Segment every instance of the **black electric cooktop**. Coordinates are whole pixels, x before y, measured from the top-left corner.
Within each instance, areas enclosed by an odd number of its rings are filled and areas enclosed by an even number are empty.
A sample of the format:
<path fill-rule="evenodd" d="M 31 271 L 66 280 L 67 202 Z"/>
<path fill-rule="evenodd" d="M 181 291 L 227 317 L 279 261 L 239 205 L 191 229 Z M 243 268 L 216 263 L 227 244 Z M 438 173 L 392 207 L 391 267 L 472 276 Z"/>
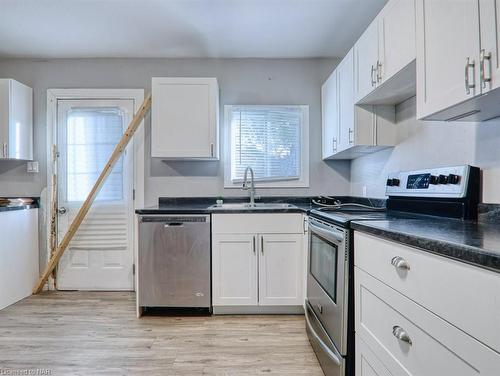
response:
<path fill-rule="evenodd" d="M 366 209 L 322 208 L 320 209 L 315 209 L 311 210 L 309 215 L 344 227 L 349 227 L 351 221 L 370 220 L 383 220 L 406 219 L 418 219 L 423 217 L 422 215 L 406 212 L 390 210 L 372 210 Z"/>

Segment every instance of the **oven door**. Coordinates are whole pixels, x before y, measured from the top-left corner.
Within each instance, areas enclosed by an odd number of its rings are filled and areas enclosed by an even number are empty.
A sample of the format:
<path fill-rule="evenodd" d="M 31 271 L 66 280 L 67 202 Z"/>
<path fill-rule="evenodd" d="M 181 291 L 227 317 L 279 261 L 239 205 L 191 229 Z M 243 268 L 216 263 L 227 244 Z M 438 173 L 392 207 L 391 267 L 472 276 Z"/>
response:
<path fill-rule="evenodd" d="M 348 252 L 349 240 L 348 231 L 311 217 L 309 217 L 309 241 L 307 287 L 307 299 L 314 312 L 342 356 L 346 356 L 347 348 L 347 319 L 348 289 Z"/>

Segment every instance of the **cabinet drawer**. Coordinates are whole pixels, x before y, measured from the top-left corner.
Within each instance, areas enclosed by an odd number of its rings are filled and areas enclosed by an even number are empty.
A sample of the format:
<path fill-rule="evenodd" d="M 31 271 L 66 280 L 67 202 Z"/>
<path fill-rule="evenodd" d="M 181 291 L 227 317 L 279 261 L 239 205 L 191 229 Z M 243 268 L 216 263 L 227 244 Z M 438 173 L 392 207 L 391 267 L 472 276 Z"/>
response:
<path fill-rule="evenodd" d="M 355 298 L 356 332 L 393 375 L 423 375 L 427 376 L 450 375 L 460 376 L 477 375 L 497 375 L 500 368 L 500 355 L 478 341 L 358 268 L 355 268 Z"/>
<path fill-rule="evenodd" d="M 360 336 L 356 334 L 355 346 L 356 346 L 356 361 L 355 372 L 356 376 L 392 376 L 391 374 L 387 369 L 375 355 L 366 343 L 362 340 Z"/>
<path fill-rule="evenodd" d="M 361 233 L 355 232 L 354 240 L 355 258 L 355 265 L 426 308 L 437 315 L 463 330 L 500 353 L 500 327 L 497 320 L 500 315 L 500 274 L 489 271 L 414 248 Z M 409 270 L 398 268 L 391 263 L 397 256 L 409 265 Z"/>
<path fill-rule="evenodd" d="M 299 213 L 276 213 L 256 214 L 252 213 L 246 214 L 233 214 L 212 214 L 212 232 L 219 234 L 246 234 L 250 233 L 254 234 L 277 233 L 283 234 L 286 233 L 304 233 L 304 228 L 303 215 Z"/>

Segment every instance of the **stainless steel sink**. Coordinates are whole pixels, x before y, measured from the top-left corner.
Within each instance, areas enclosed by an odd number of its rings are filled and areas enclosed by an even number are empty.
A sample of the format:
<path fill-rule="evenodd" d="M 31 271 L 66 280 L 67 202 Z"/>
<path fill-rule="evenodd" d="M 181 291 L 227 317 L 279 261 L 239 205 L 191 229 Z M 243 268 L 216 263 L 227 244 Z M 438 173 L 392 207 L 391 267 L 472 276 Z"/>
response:
<path fill-rule="evenodd" d="M 255 203 L 254 206 L 251 206 L 250 203 L 224 203 L 221 205 L 214 204 L 209 207 L 210 210 L 265 210 L 280 209 L 295 208 L 296 206 L 286 203 Z"/>

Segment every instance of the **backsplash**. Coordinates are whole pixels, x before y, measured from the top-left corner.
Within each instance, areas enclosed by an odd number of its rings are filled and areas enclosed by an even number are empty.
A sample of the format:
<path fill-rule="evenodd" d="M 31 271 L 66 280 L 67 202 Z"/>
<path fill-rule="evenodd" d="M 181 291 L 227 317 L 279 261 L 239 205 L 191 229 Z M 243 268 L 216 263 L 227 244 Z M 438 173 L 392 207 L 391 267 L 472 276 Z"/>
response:
<path fill-rule="evenodd" d="M 497 191 L 490 188 L 498 186 L 494 181 L 498 182 L 500 174 L 493 174 L 500 165 L 500 120 L 479 123 L 453 122 L 425 122 L 416 120 L 416 104 L 414 97 L 397 106 L 396 112 L 399 142 L 396 147 L 356 159 L 351 162 L 351 196 L 362 196 L 364 188 L 369 197 L 385 197 L 385 185 L 387 174 L 391 172 L 435 167 L 468 164 L 484 169 L 483 174 L 483 202 L 500 202 Z"/>

